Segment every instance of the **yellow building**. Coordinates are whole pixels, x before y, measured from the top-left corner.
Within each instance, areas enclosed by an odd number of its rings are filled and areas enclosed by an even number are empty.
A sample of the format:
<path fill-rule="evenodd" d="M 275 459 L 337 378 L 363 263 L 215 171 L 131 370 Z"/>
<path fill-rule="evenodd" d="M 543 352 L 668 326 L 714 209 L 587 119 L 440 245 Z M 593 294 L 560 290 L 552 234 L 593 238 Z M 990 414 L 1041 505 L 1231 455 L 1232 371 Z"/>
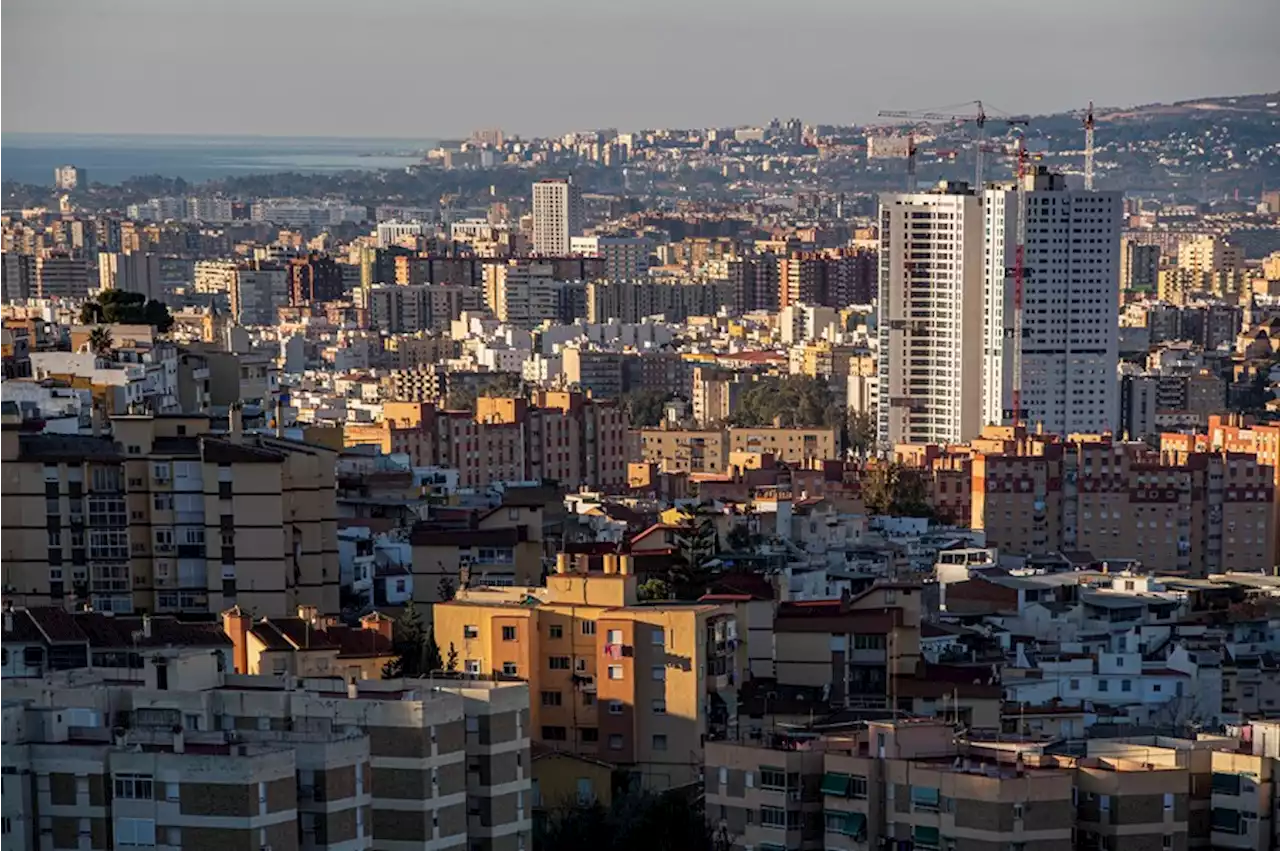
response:
<path fill-rule="evenodd" d="M 25 435 L 6 429 L 3 434 L 3 562 L 6 599 L 23 606 L 92 604 L 96 610 L 119 612 L 209 612 L 237 605 L 260 616 L 290 614 L 303 604 L 331 614 L 339 611 L 334 452 L 325 448 L 262 435 L 211 435 L 208 416 L 124 415 L 111 418 L 112 437 Z"/>
<path fill-rule="evenodd" d="M 735 608 L 731 604 L 666 602 L 640 604 L 630 556 L 605 556 L 603 573 L 588 573 L 585 556 L 575 564 L 563 553 L 545 587 L 463 589 L 453 601 L 434 605 L 435 635 L 443 653 L 465 672 L 528 680 L 531 699 L 531 727 L 535 740 L 547 746 L 620 765 L 647 788 L 662 789 L 696 780 L 701 766 L 704 737 L 736 731 L 738 690 L 747 661 L 745 633 L 740 639 Z"/>

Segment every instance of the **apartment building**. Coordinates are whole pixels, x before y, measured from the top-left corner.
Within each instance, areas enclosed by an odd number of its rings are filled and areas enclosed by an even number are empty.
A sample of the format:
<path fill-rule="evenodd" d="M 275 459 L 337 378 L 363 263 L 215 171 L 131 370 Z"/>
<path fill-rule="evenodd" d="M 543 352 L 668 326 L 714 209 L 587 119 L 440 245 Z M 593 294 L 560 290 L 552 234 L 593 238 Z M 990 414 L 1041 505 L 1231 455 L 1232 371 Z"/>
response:
<path fill-rule="evenodd" d="M 22 434 L 4 429 L 4 579 L 6 598 L 19 605 L 37 606 L 88 603 L 98 610 L 117 612 L 208 612 L 238 604 L 260 615 L 285 615 L 306 604 L 325 612 L 339 612 L 333 451 L 324 448 L 261 435 L 212 436 L 207 416 L 122 415 L 112 418 L 113 438 Z"/>
<path fill-rule="evenodd" d="M 1082 437 L 1067 443 L 1027 435 L 1023 429 L 1014 429 L 1003 449 L 975 452 L 971 460 L 971 528 L 987 530 L 987 543 L 1005 552 L 1034 554 L 1086 549 L 1099 559 L 1137 558 L 1153 570 L 1184 570 L 1198 577 L 1221 572 L 1227 568 L 1269 571 L 1275 555 L 1274 470 L 1252 456 L 1225 451 L 1153 452 L 1144 444 L 1116 442 L 1107 437 Z M 994 435 L 1001 430 L 989 429 L 983 434 Z"/>
<path fill-rule="evenodd" d="M 340 299 L 344 295 L 345 287 L 341 268 L 332 258 L 313 252 L 307 256 L 289 259 L 287 268 L 289 281 L 289 305 L 294 306 L 302 306 Z"/>
<path fill-rule="evenodd" d="M 987 299 L 983 351 L 985 398 L 983 424 L 1041 424 L 1046 432 L 1061 434 L 1115 431 L 1119 412 L 1115 372 L 1118 359 L 1118 290 L 1121 264 L 1120 231 L 1123 215 L 1121 191 L 1068 191 L 1064 177 L 1038 166 L 1022 178 L 1025 198 L 1023 316 L 1021 343 L 1021 412 L 1013 412 L 1014 328 L 1014 289 L 1013 285 L 1019 192 L 1014 185 L 986 189 L 983 202 L 988 248 L 985 264 Z"/>
<path fill-rule="evenodd" d="M 492 586 L 527 586 L 535 584 L 541 579 L 543 570 L 543 551 L 542 518 L 539 506 L 500 506 L 469 516 L 464 522 L 424 521 L 415 524 L 409 538 L 413 555 L 411 569 L 413 577 L 414 601 L 421 603 L 434 603 L 448 597 L 443 588 L 456 589 L 459 585 Z"/>
<path fill-rule="evenodd" d="M 163 683 L 152 668 L 137 685 L 122 686 L 85 673 L 7 684 L 4 714 L 5 815 L 19 833 L 5 835 L 5 846 L 30 848 L 105 847 L 137 845 L 218 851 L 225 848 L 450 849 L 513 851 L 531 844 L 531 793 L 527 687 L 521 683 L 458 680 L 359 680 L 287 678 L 218 673 L 207 654 L 167 659 Z"/>
<path fill-rule="evenodd" d="M 903 443 L 956 443 L 977 436 L 984 421 L 984 213 L 982 199 L 967 184 L 943 183 L 934 192 L 882 195 L 880 204 L 879 343 L 878 441 L 883 445 Z"/>
<path fill-rule="evenodd" d="M 571 239 L 581 234 L 583 227 L 583 207 L 580 189 L 567 179 L 547 179 L 533 183 L 533 218 L 532 249 L 535 254 L 546 256 L 566 256 L 571 254 Z"/>
<path fill-rule="evenodd" d="M 603 258 L 605 262 L 604 275 L 614 281 L 631 281 L 647 278 L 653 246 L 649 239 L 642 237 L 604 236 L 570 236 L 570 254 Z"/>
<path fill-rule="evenodd" d="M 70 252 L 53 250 L 41 252 L 35 258 L 34 277 L 35 287 L 30 295 L 42 299 L 83 299 L 88 297 L 91 284 L 89 263 L 82 257 Z"/>
<path fill-rule="evenodd" d="M 119 252 L 103 252 L 98 255 L 99 289 L 116 289 L 126 292 L 142 294 L 146 299 L 163 299 L 165 295 L 163 291 L 160 270 L 160 257 L 155 254 L 140 252 L 123 253 Z"/>
<path fill-rule="evenodd" d="M 289 272 L 284 268 L 256 262 L 250 266 L 239 266 L 230 281 L 229 295 L 232 318 L 241 325 L 275 325 L 279 309 L 289 305 Z"/>
<path fill-rule="evenodd" d="M 780 461 L 805 466 L 839 456 L 838 430 L 826 428 L 732 427 L 727 429 L 682 430 L 678 429 L 641 429 L 639 433 L 640 461 L 662 464 L 664 469 L 691 472 L 721 473 L 728 470 L 731 453 L 770 454 Z"/>
<path fill-rule="evenodd" d="M 523 328 L 534 328 L 545 322 L 568 324 L 586 316 L 586 286 L 582 280 L 565 278 L 554 261 L 521 259 L 485 266 L 485 303 L 499 320 Z"/>
<path fill-rule="evenodd" d="M 444 404 L 448 391 L 448 373 L 444 367 L 436 365 L 423 365 L 409 369 L 393 369 L 381 379 L 387 399 L 399 402 L 433 403 Z"/>
<path fill-rule="evenodd" d="M 685 278 L 647 280 L 601 279 L 588 281 L 586 285 L 586 317 L 589 322 L 603 324 L 615 319 L 622 323 L 638 323 L 647 317 L 661 315 L 669 322 L 681 322 L 692 316 L 714 316 L 724 307 L 733 306 L 733 295 L 729 282 L 721 280 L 690 280 Z"/>
<path fill-rule="evenodd" d="M 461 487 L 481 487 L 493 482 L 554 479 L 567 486 L 599 488 L 622 487 L 626 481 L 628 431 L 626 411 L 614 401 L 594 400 L 574 392 L 539 392 L 529 399 L 480 397 L 475 413 L 441 410 L 429 403 L 386 403 L 383 421 L 369 426 L 348 424 L 343 435 L 347 446 L 370 444 L 381 447 L 384 453 L 408 452 L 414 466 L 441 466 L 459 470 Z"/>
<path fill-rule="evenodd" d="M 747 663 L 745 635 L 739 636 L 735 609 L 732 604 L 663 602 L 638 604 L 637 581 L 630 556 L 605 555 L 601 572 L 588 571 L 586 558 L 561 554 L 544 587 L 476 588 L 462 590 L 454 600 L 434 605 L 435 636 L 443 651 L 455 653 L 464 671 L 522 679 L 529 683 L 533 737 L 541 744 L 623 766 L 646 788 L 663 789 L 695 781 L 702 766 L 703 743 L 708 736 L 737 729 L 737 693 Z"/>

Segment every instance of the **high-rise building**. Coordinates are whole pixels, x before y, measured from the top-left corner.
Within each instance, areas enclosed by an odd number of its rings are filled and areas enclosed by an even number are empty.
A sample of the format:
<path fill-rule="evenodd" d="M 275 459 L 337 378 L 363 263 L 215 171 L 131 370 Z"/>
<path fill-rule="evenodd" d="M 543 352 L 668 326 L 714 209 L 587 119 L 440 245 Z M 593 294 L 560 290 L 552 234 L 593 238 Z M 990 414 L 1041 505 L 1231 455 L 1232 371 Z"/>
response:
<path fill-rule="evenodd" d="M 546 321 L 567 324 L 586 316 L 586 285 L 580 280 L 564 280 L 554 264 L 538 261 L 514 260 L 504 264 L 485 266 L 485 296 L 487 305 L 498 319 L 516 326 L 532 328 Z"/>
<path fill-rule="evenodd" d="M 54 168 L 54 188 L 61 191 L 72 191 L 82 186 L 87 188 L 88 180 L 86 171 L 73 165 L 61 165 Z"/>
<path fill-rule="evenodd" d="M 1118 297 L 1122 193 L 1067 190 L 1063 176 L 1039 168 L 1023 178 L 1026 198 L 1020 416 L 1013 412 L 1014 326 L 1014 288 L 1013 281 L 1018 193 L 1014 185 L 991 187 L 985 193 L 986 230 L 990 243 L 986 258 L 986 313 L 983 367 L 985 392 L 983 424 L 1012 424 L 1015 420 L 1042 425 L 1045 431 L 1061 434 L 1114 432 L 1118 422 Z"/>
<path fill-rule="evenodd" d="M 571 238 L 580 234 L 583 227 L 583 210 L 580 190 L 567 179 L 540 180 L 533 184 L 533 253 L 544 256 L 565 256 L 571 252 Z"/>
<path fill-rule="evenodd" d="M 341 268 L 331 257 L 313 253 L 304 258 L 295 258 L 289 261 L 290 295 L 290 304 L 294 306 L 308 305 L 340 299 L 344 292 L 344 281 Z"/>
<path fill-rule="evenodd" d="M 3 279 L 0 294 L 6 302 L 23 302 L 32 295 L 36 289 L 35 280 L 35 257 L 29 254 L 5 251 L 1 259 Z"/>
<path fill-rule="evenodd" d="M 944 183 L 932 192 L 883 195 L 880 206 L 879 351 L 879 392 L 878 437 L 881 444 L 960 442 L 978 435 L 983 423 L 984 226 L 982 200 L 966 183 Z"/>
<path fill-rule="evenodd" d="M 1129 239 L 1123 239 L 1121 250 L 1121 290 L 1126 293 L 1133 292 L 1154 295 L 1157 288 L 1161 254 L 1160 246 L 1155 244 L 1142 244 Z"/>
<path fill-rule="evenodd" d="M 156 254 L 140 252 L 111 252 L 100 254 L 98 258 L 99 284 L 100 289 L 115 289 L 142 295 L 147 299 L 162 299 L 164 295 L 162 291 L 160 267 L 160 257 Z"/>
<path fill-rule="evenodd" d="M 289 305 L 290 293 L 288 273 L 286 269 L 266 263 L 254 263 L 253 265 L 237 268 L 229 291 L 232 316 L 241 325 L 272 325 L 276 323 L 278 309 Z"/>
<path fill-rule="evenodd" d="M 89 266 L 83 258 L 72 253 L 61 251 L 51 251 L 37 256 L 35 263 L 35 290 L 34 295 L 38 298 L 61 298 L 72 299 L 87 298 L 90 286 Z"/>

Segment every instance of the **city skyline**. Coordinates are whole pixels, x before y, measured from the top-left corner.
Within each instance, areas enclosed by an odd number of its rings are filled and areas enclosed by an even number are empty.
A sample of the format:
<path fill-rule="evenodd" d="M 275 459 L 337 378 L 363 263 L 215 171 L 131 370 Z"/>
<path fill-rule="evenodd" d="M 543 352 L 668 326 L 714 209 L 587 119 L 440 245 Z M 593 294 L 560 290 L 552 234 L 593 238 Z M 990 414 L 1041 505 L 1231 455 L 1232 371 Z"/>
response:
<path fill-rule="evenodd" d="M 804 0 L 781 19 L 766 6 L 705 2 L 690 8 L 649 4 L 642 12 L 586 8 L 577 0 L 540 4 L 535 12 L 505 0 L 478 10 L 463 8 L 423 11 L 392 0 L 379 0 L 360 8 L 367 27 L 354 27 L 338 6 L 282 0 L 268 5 L 220 4 L 216 11 L 193 4 L 138 0 L 106 7 L 82 1 L 52 5 L 19 0 L 4 5 L 3 120 L 7 132 L 119 133 L 440 138 L 491 125 L 532 136 L 588 127 L 722 126 L 754 121 L 773 111 L 829 123 L 867 121 L 882 107 L 912 107 L 982 98 L 1013 112 L 1051 112 L 1081 107 L 1090 100 L 1118 105 L 1166 102 L 1270 89 L 1271 34 L 1280 28 L 1280 7 L 1256 0 L 1220 4 L 1133 2 L 1114 7 L 1094 0 L 1072 6 L 1072 14 L 1016 8 L 1000 0 L 979 3 L 845 9 L 821 0 Z M 408 106 L 415 88 L 431 91 L 432 111 L 391 109 L 362 114 L 358 125 L 341 109 L 280 109 L 281 100 L 244 97 L 264 80 L 288 80 L 301 69 L 299 95 L 321 91 L 336 107 L 367 92 L 368 76 L 400 79 Z M 529 38 L 580 47 L 546 52 L 538 59 L 548 86 L 525 97 L 475 99 L 472 84 L 492 88 L 527 79 Z M 118 85 L 152 93 L 150 97 L 121 101 L 75 97 L 93 67 L 110 67 Z M 329 61 L 298 65 L 318 43 L 332 46 Z M 64 61 L 52 65 L 33 52 L 57 42 Z M 1046 42 L 1062 49 L 1069 66 L 1043 60 Z M 791 55 L 800 50 L 806 63 L 770 62 L 769 54 Z M 976 46 L 958 66 L 951 57 L 957 43 Z M 235 44 L 237 62 L 223 63 L 218 52 Z M 705 82 L 718 96 L 708 100 L 690 80 Z M 443 69 L 462 69 L 456 86 Z M 178 39 L 161 37 L 176 31 L 200 35 Z M 1049 36 L 1022 34 L 1049 27 Z"/>

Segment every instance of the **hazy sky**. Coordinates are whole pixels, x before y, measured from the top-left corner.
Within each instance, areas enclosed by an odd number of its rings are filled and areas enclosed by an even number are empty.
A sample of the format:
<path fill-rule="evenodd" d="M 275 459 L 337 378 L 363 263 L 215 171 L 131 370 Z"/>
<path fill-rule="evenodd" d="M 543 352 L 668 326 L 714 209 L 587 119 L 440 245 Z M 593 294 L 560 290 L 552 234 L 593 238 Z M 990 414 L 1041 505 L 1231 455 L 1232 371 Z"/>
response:
<path fill-rule="evenodd" d="M 6 131 L 381 136 L 439 138 L 490 125 L 526 135 L 602 127 L 742 125 L 793 115 L 813 123 L 871 119 L 879 108 L 916 109 L 982 98 L 1009 112 L 1051 112 L 1096 103 L 1118 105 L 1280 89 L 1280 0 L 632 0 L 2 0 L 0 129 Z"/>

